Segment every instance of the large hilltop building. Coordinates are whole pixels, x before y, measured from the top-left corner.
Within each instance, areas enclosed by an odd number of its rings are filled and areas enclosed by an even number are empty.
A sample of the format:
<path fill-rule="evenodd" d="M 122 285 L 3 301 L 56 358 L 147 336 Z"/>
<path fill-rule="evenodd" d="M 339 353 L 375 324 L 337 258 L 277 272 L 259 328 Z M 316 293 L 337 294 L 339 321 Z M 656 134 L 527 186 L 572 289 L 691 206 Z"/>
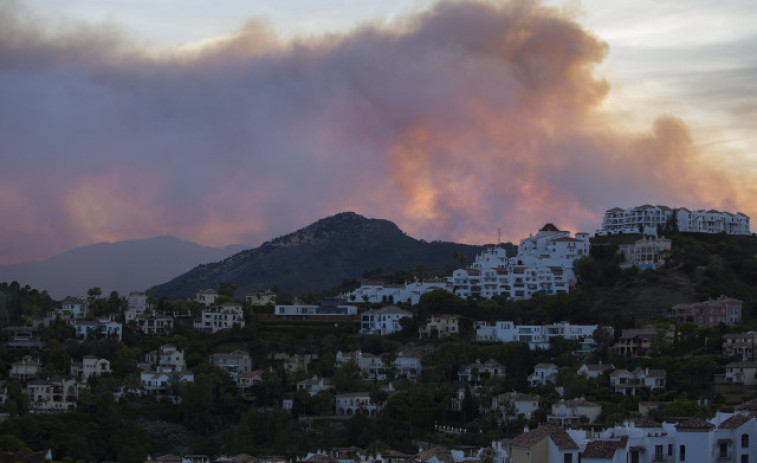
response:
<path fill-rule="evenodd" d="M 612 208 L 605 212 L 601 229 L 597 231 L 597 235 L 624 234 L 632 234 L 639 233 L 647 235 L 657 235 L 658 227 L 665 227 L 669 224 L 675 223 L 678 230 L 682 232 L 713 233 L 719 233 L 723 232 L 732 235 L 750 235 L 750 218 L 741 212 L 733 213 L 714 210 L 691 210 L 684 208 L 672 208 L 661 205 L 644 205 L 626 209 L 618 208 Z"/>
<path fill-rule="evenodd" d="M 466 268 L 455 270 L 450 278 L 410 283 L 403 285 L 386 285 L 379 283 L 365 283 L 359 288 L 348 295 L 349 299 L 356 302 L 387 303 L 407 302 L 414 305 L 418 303 L 421 295 L 435 289 L 443 289 L 464 298 L 489 298 L 499 295 L 514 299 L 527 299 L 540 290 L 548 294 L 567 293 L 576 280 L 573 268 L 573 261 L 589 254 L 589 233 L 576 233 L 575 237 L 571 237 L 569 232 L 560 230 L 552 224 L 547 224 L 534 236 L 521 240 L 516 257 L 508 257 L 504 248 L 498 247 L 488 248 L 475 258 L 474 262 Z"/>
<path fill-rule="evenodd" d="M 569 231 L 561 231 L 551 224 L 547 224 L 534 236 L 521 240 L 516 257 L 507 258 L 504 249 L 497 247 L 486 250 L 467 268 L 454 271 L 452 277 L 452 292 L 460 297 L 489 298 L 499 295 L 506 296 L 512 299 L 529 299 L 535 292 L 542 291 L 548 294 L 567 293 L 576 279 L 573 269 L 573 261 L 589 254 L 589 233 L 578 233 L 572 238 Z"/>

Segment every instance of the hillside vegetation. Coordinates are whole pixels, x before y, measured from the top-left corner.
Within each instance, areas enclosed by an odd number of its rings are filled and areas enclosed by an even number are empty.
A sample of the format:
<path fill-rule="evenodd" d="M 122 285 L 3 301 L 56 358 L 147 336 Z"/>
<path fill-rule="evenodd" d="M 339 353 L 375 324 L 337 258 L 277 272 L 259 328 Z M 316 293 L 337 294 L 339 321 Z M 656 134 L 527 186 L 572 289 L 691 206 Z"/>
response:
<path fill-rule="evenodd" d="M 427 242 L 415 239 L 405 234 L 392 221 L 366 218 L 354 213 L 346 212 L 322 219 L 305 228 L 265 243 L 257 248 L 243 251 L 220 262 L 199 266 L 169 282 L 151 288 L 148 292 L 157 298 L 166 297 L 174 300 L 193 297 L 197 291 L 218 287 L 221 282 L 232 282 L 238 285 L 239 294 L 243 295 L 252 291 L 277 287 L 287 292 L 297 295 L 307 292 L 328 290 L 341 284 L 344 280 L 361 278 L 367 272 L 379 269 L 384 272 L 412 269 L 421 264 L 432 273 L 435 269 L 444 274 L 461 264 L 453 258 L 453 252 L 458 251 L 470 262 L 484 247 L 444 242 Z"/>
<path fill-rule="evenodd" d="M 575 263 L 580 282 L 575 292 L 575 298 L 590 316 L 580 318 L 595 318 L 599 321 L 610 321 L 614 318 L 640 317 L 645 318 L 667 313 L 672 305 L 706 300 L 724 295 L 744 301 L 744 315 L 747 320 L 753 319 L 757 299 L 757 239 L 753 236 L 735 236 L 679 233 L 672 235 L 672 253 L 663 269 L 657 270 L 619 269 L 620 257 L 617 251 L 619 244 L 639 237 L 604 237 L 592 239 L 591 256 Z"/>

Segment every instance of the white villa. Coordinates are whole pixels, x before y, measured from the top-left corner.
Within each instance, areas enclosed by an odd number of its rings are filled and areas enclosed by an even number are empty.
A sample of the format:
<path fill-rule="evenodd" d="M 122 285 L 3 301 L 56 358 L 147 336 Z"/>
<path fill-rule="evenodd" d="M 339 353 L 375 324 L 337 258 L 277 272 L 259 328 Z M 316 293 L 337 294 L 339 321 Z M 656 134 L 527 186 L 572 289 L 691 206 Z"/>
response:
<path fill-rule="evenodd" d="M 205 330 L 214 333 L 219 331 L 236 327 L 243 328 L 245 325 L 244 312 L 241 304 L 235 303 L 225 303 L 219 306 L 208 307 L 202 310 L 200 321 L 195 321 L 194 326 L 195 329 Z"/>
<path fill-rule="evenodd" d="M 98 376 L 111 373 L 110 363 L 107 359 L 99 358 L 93 355 L 85 355 L 80 362 L 72 363 L 70 369 L 71 375 L 75 377 L 80 381 L 84 383 L 92 376 Z"/>
<path fill-rule="evenodd" d="M 173 383 L 194 381 L 194 374 L 190 371 L 186 369 L 186 364 L 184 358 L 184 352 L 179 350 L 174 346 L 170 344 L 166 344 L 153 351 L 146 354 L 145 359 L 145 364 L 141 365 L 142 370 L 140 377 L 143 390 L 149 393 L 155 393 L 160 395 L 169 393 L 168 387 Z"/>
<path fill-rule="evenodd" d="M 437 289 L 447 290 L 451 292 L 451 283 L 446 279 L 428 279 L 425 280 L 402 284 L 386 284 L 382 282 L 364 281 L 360 287 L 347 295 L 350 300 L 357 303 L 387 303 L 391 304 L 402 303 L 407 303 L 414 305 L 419 304 L 421 295 Z"/>
<path fill-rule="evenodd" d="M 197 292 L 195 300 L 202 303 L 207 307 L 208 307 L 214 304 L 219 296 L 218 292 L 212 289 L 208 289 Z"/>
<path fill-rule="evenodd" d="M 252 361 L 248 352 L 240 350 L 236 350 L 229 353 L 215 353 L 210 355 L 210 362 L 226 371 L 235 382 L 239 383 L 239 374 L 248 373 L 252 371 Z"/>
<path fill-rule="evenodd" d="M 58 311 L 58 314 L 63 318 L 72 319 L 70 318 L 76 319 L 83 318 L 87 315 L 88 307 L 88 303 L 86 299 L 69 296 L 62 301 L 61 306 Z"/>
<path fill-rule="evenodd" d="M 78 388 L 75 379 L 68 380 L 58 377 L 54 377 L 48 380 L 33 380 L 26 385 L 26 391 L 29 402 L 29 406 L 32 411 L 39 412 L 62 412 L 76 409 L 78 394 Z"/>
<path fill-rule="evenodd" d="M 181 371 L 185 369 L 186 365 L 184 357 L 184 351 L 180 351 L 173 344 L 166 344 L 153 351 L 148 352 L 145 356 L 145 363 L 144 368 L 177 371 Z"/>
<path fill-rule="evenodd" d="M 598 404 L 582 399 L 565 400 L 561 400 L 552 405 L 551 413 L 547 417 L 548 423 L 564 427 L 569 425 L 578 424 L 584 419 L 590 423 L 594 422 L 598 418 L 602 411 L 602 407 Z"/>
<path fill-rule="evenodd" d="M 556 364 L 548 363 L 539 363 L 534 366 L 534 371 L 528 378 L 529 384 L 533 387 L 540 385 L 545 385 L 548 383 L 557 384 L 557 375 L 559 370 Z"/>
<path fill-rule="evenodd" d="M 665 262 L 665 257 L 670 254 L 672 247 L 672 240 L 662 237 L 647 237 L 636 241 L 634 244 L 621 244 L 619 247 L 619 253 L 623 256 L 624 260 L 620 265 L 622 269 L 634 267 L 641 269 L 659 269 Z"/>
<path fill-rule="evenodd" d="M 366 334 L 388 335 L 401 330 L 400 320 L 404 318 L 412 318 L 412 313 L 393 305 L 380 308 L 382 309 L 369 310 L 361 314 L 361 333 Z"/>
<path fill-rule="evenodd" d="M 341 415 L 352 416 L 359 413 L 364 413 L 368 416 L 375 417 L 381 411 L 381 405 L 377 404 L 372 401 L 368 392 L 351 392 L 349 393 L 337 394 L 335 398 L 336 415 Z"/>
<path fill-rule="evenodd" d="M 479 359 L 478 361 L 462 366 L 458 372 L 458 380 L 466 382 L 477 382 L 484 378 L 505 378 L 505 366 L 493 359 L 490 359 L 482 363 Z"/>
<path fill-rule="evenodd" d="M 530 419 L 533 412 L 539 408 L 539 398 L 514 391 L 497 395 L 492 398 L 491 409 L 497 411 L 498 421 L 503 422 L 516 419 L 521 414 L 526 419 Z"/>
<path fill-rule="evenodd" d="M 526 342 L 532 350 L 549 348 L 550 341 L 555 338 L 561 338 L 590 344 L 594 344 L 593 333 L 600 326 L 596 325 L 572 325 L 566 322 L 557 323 L 546 325 L 516 325 L 511 321 L 498 321 L 491 324 L 477 320 L 474 324 L 477 342 Z"/>
<path fill-rule="evenodd" d="M 101 318 L 93 321 L 81 320 L 74 320 L 69 323 L 74 327 L 77 338 L 85 340 L 92 336 L 99 338 L 122 340 L 122 324 L 110 318 Z"/>
<path fill-rule="evenodd" d="M 634 395 L 638 392 L 665 389 L 667 372 L 661 369 L 637 368 L 632 371 L 621 369 L 614 370 L 610 375 L 610 385 L 614 391 L 626 395 Z"/>

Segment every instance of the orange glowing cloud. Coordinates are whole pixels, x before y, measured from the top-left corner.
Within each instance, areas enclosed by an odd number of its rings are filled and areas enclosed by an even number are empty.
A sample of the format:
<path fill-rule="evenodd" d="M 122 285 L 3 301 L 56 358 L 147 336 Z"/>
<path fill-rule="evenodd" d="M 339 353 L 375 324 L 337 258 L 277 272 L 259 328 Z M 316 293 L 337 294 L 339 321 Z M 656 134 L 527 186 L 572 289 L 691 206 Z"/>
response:
<path fill-rule="evenodd" d="M 253 245 L 306 225 L 322 217 L 345 210 L 392 220 L 414 237 L 483 243 L 493 241 L 499 228 L 505 239 L 517 241 L 547 222 L 576 231 L 594 231 L 605 208 L 652 203 L 693 208 L 714 207 L 755 215 L 755 180 L 747 171 L 734 173 L 714 164 L 684 120 L 662 115 L 643 132 L 630 132 L 604 116 L 600 110 L 612 88 L 595 70 L 609 52 L 606 44 L 566 14 L 533 1 L 448 1 L 387 25 L 366 25 L 344 34 L 285 42 L 266 23 L 250 22 L 239 32 L 192 50 L 149 54 L 107 30 L 50 33 L 45 25 L 30 23 L 12 6 L 0 7 L 0 123 L 5 168 L 0 172 L 0 213 L 5 223 L 0 230 L 0 263 L 38 257 L 91 241 L 127 239 L 168 234 L 209 244 L 242 242 Z"/>

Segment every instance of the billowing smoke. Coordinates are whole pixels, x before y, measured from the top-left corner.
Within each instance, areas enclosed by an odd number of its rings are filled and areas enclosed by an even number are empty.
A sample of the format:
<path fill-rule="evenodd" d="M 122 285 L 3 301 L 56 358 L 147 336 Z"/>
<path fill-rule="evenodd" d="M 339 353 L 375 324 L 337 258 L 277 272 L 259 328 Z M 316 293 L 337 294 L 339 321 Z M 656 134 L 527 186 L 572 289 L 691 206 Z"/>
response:
<path fill-rule="evenodd" d="M 549 221 L 572 230 L 594 231 L 605 208 L 652 203 L 696 207 L 720 207 L 755 215 L 755 180 L 724 171 L 708 162 L 708 153 L 699 152 L 685 123 L 673 117 L 661 116 L 646 133 L 630 133 L 601 119 L 598 110 L 610 91 L 610 84 L 593 73 L 608 51 L 604 43 L 564 14 L 531 1 L 498 2 L 443 2 L 424 12 L 386 25 L 366 25 L 345 34 L 285 42 L 265 23 L 252 22 L 232 36 L 195 51 L 148 53 L 114 31 L 83 29 L 54 32 L 24 15 L 17 3 L 0 7 L 0 138 L 3 147 L 0 180 L 0 264 L 43 256 L 89 242 L 171 234 L 209 244 L 244 242 L 253 245 L 344 209 L 393 221 L 418 238 L 493 242 L 499 227 L 504 238 L 517 240 Z"/>

